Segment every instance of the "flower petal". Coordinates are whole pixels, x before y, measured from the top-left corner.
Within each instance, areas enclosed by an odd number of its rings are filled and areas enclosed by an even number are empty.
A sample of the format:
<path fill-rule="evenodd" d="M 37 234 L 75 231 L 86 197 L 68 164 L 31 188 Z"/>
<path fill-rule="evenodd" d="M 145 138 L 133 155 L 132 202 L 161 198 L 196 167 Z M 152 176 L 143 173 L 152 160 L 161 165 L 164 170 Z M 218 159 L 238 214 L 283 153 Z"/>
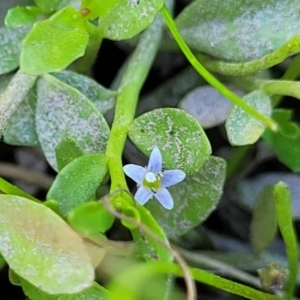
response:
<path fill-rule="evenodd" d="M 160 203 L 164 208 L 169 210 L 173 208 L 174 206 L 174 202 L 172 197 L 168 190 L 164 188 L 161 188 L 158 192 L 154 194 L 154 196 Z"/>
<path fill-rule="evenodd" d="M 163 187 L 169 187 L 178 183 L 182 181 L 186 176 L 185 172 L 184 172 L 180 170 L 168 170 L 163 172 L 162 183 Z"/>
<path fill-rule="evenodd" d="M 145 175 L 147 171 L 146 169 L 138 165 L 132 164 L 128 164 L 123 167 L 123 170 L 126 175 L 135 181 L 138 185 L 142 185 Z"/>
<path fill-rule="evenodd" d="M 150 190 L 142 186 L 140 186 L 137 191 L 134 198 L 139 204 L 143 205 L 147 202 L 152 198 L 153 194 Z"/>
<path fill-rule="evenodd" d="M 150 155 L 148 166 L 148 170 L 154 173 L 157 173 L 161 172 L 162 168 L 162 156 L 160 151 L 157 146 L 152 151 Z"/>

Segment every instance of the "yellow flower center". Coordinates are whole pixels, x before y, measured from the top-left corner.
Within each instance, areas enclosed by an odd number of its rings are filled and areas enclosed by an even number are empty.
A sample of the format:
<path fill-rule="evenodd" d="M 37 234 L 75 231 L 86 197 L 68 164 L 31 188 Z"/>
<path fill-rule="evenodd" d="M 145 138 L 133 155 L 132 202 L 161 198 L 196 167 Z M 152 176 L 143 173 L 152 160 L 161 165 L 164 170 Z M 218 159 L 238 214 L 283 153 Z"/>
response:
<path fill-rule="evenodd" d="M 155 192 L 159 190 L 161 186 L 161 178 L 160 174 L 156 174 L 152 172 L 147 172 L 144 179 L 143 184 L 143 186 L 149 189 L 153 192 Z"/>

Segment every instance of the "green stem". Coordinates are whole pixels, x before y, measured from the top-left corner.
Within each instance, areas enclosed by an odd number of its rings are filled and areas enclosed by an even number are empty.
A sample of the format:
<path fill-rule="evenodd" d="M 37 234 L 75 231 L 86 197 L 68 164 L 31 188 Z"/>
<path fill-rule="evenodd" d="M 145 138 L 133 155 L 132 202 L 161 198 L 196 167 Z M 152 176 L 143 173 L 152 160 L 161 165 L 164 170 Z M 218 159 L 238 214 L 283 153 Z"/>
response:
<path fill-rule="evenodd" d="M 252 107 L 247 104 L 243 101 L 236 95 L 229 90 L 217 80 L 214 76 L 209 73 L 197 59 L 191 51 L 183 39 L 179 32 L 177 27 L 166 6 L 164 6 L 161 11 L 172 34 L 182 51 L 185 55 L 188 60 L 198 73 L 212 86 L 217 89 L 220 93 L 231 101 L 236 105 L 243 109 L 252 116 L 260 121 L 268 127 L 273 131 L 278 131 L 278 126 L 276 122 L 270 118 L 261 114 L 256 110 Z"/>
<path fill-rule="evenodd" d="M 112 283 L 109 290 L 112 292 L 112 300 L 122 299 L 135 299 L 137 291 L 141 288 L 142 284 L 148 280 L 153 276 L 157 275 L 157 273 L 166 274 L 170 274 L 182 277 L 183 275 L 183 271 L 180 266 L 173 263 L 163 262 L 152 262 L 150 263 L 141 265 L 141 264 L 136 265 L 118 274 Z M 233 294 L 252 300 L 280 300 L 280 298 L 274 295 L 268 294 L 241 284 L 229 280 L 197 268 L 188 268 L 189 271 L 192 277 L 197 281 Z"/>
<path fill-rule="evenodd" d="M 272 94 L 284 96 L 290 96 L 295 98 L 300 99 L 300 82 L 295 81 L 279 80 L 268 80 L 266 81 L 262 81 L 261 80 L 260 85 L 264 92 L 268 94 Z M 275 103 L 277 106 L 277 101 Z"/>
<path fill-rule="evenodd" d="M 128 128 L 134 119 L 138 99 L 140 91 L 151 67 L 160 43 L 162 34 L 163 22 L 162 18 L 157 18 L 152 24 L 141 36 L 138 44 L 129 61 L 121 81 L 118 95 L 116 101 L 115 115 L 106 152 L 111 178 L 111 191 L 122 189 L 128 190 L 123 170 L 122 160 L 121 159 L 125 143 L 127 136 Z"/>
<path fill-rule="evenodd" d="M 9 121 L 21 103 L 23 101 L 34 84 L 36 80 L 37 76 L 28 75 L 23 73 L 19 70 L 14 76 L 9 84 L 5 90 L 0 96 L 0 138 L 2 136 Z"/>
<path fill-rule="evenodd" d="M 291 204 L 291 197 L 287 184 L 280 182 L 274 186 L 274 199 L 278 225 L 284 241 L 286 248 L 287 255 L 289 268 L 289 278 L 287 284 L 287 293 L 288 299 L 291 299 L 295 291 L 297 281 L 298 267 L 299 258 L 298 247 L 298 243 L 297 238 L 293 224 L 293 218 Z"/>

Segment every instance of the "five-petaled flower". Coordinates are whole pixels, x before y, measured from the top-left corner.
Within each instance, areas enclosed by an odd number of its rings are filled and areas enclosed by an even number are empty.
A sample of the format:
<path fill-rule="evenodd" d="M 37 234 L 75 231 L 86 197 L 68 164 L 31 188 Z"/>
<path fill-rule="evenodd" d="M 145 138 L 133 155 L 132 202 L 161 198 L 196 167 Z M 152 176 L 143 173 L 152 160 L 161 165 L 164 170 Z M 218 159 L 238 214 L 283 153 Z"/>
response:
<path fill-rule="evenodd" d="M 186 176 L 184 172 L 180 170 L 170 170 L 162 171 L 162 157 L 159 149 L 156 146 L 152 151 L 149 160 L 148 166 L 144 168 L 138 165 L 130 164 L 124 166 L 123 169 L 126 175 L 135 181 L 138 185 L 138 189 L 136 193 L 134 198 L 139 204 L 143 205 L 147 202 L 154 197 L 158 200 L 163 207 L 170 210 L 174 207 L 174 202 L 172 197 L 170 193 L 166 188 L 176 184 L 182 181 Z"/>

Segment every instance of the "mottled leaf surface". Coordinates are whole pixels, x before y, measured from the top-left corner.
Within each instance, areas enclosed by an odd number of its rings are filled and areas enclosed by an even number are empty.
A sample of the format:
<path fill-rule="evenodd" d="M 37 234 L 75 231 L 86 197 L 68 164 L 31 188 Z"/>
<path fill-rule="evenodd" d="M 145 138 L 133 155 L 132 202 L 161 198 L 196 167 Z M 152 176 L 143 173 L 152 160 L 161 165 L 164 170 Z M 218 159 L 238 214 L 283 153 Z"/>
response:
<path fill-rule="evenodd" d="M 42 290 L 48 293 L 76 293 L 88 287 L 92 284 L 94 273 L 90 258 L 80 237 L 56 214 L 46 206 L 18 196 L 6 195 L 0 195 L 0 251 L 3 256 L 11 268 L 19 275 L 27 280 L 32 284 Z"/>
<path fill-rule="evenodd" d="M 27 27 L 21 27 L 16 29 L 6 28 L 0 28 L 0 74 L 7 73 L 18 68 L 19 64 L 19 59 L 21 51 L 21 42 L 28 32 L 30 27 L 26 26 Z"/>
<path fill-rule="evenodd" d="M 74 138 L 76 142 L 84 153 L 99 152 L 105 152 L 107 142 L 109 134 L 109 128 L 104 118 L 91 102 L 82 94 L 77 90 L 50 75 L 43 75 L 37 84 L 37 93 L 38 97 L 36 117 L 36 129 L 41 146 L 46 157 L 51 166 L 57 170 L 55 151 L 56 146 L 66 137 L 70 137 Z"/>
<path fill-rule="evenodd" d="M 241 146 L 255 143 L 259 139 L 263 133 L 265 129 L 265 125 L 256 119 L 249 115 L 246 111 L 236 105 L 232 110 L 226 122 L 226 129 L 229 141 L 233 145 L 237 145 Z M 248 105 L 254 108 L 262 114 L 270 117 L 272 109 L 271 106 L 270 97 L 266 95 L 261 91 L 257 90 L 252 92 L 248 94 L 242 98 Z"/>
<path fill-rule="evenodd" d="M 300 2 L 296 0 L 286 0 L 288 1 L 275 0 L 255 1 L 257 0 L 243 1 L 229 0 L 225 1 L 213 0 L 207 1 L 195 0 L 177 17 L 176 22 L 184 39 L 191 48 L 225 60 L 234 61 L 248 61 L 260 58 L 276 50 L 286 42 L 292 38 L 300 34 L 300 21 L 299 16 Z"/>
<path fill-rule="evenodd" d="M 164 2 L 163 0 L 121 0 L 116 4 L 110 12 L 101 18 L 100 17 L 99 25 L 104 34 L 106 38 L 114 40 L 118 40 L 129 39 L 143 30 L 152 23 L 153 20 L 163 6 Z"/>
<path fill-rule="evenodd" d="M 220 158 L 211 156 L 204 166 L 196 173 L 186 177 L 186 179 L 182 182 L 169 188 L 169 190 L 174 200 L 174 208 L 169 211 L 165 209 L 154 199 L 149 201 L 146 205 L 155 218 L 165 231 L 170 238 L 175 238 L 186 233 L 193 228 L 203 222 L 216 207 L 223 191 L 223 186 L 225 179 L 225 171 L 226 165 L 224 160 Z"/>
<path fill-rule="evenodd" d="M 62 81 L 77 89 L 91 101 L 95 106 L 102 114 L 106 113 L 109 109 L 113 108 L 115 102 L 115 98 L 117 94 L 117 92 L 110 90 L 105 88 L 99 84 L 94 80 L 86 76 L 70 71 L 63 71 L 58 73 L 53 73 L 52 75 Z"/>
<path fill-rule="evenodd" d="M 194 173 L 198 171 L 208 158 L 211 153 L 211 149 L 209 141 L 197 120 L 182 110 L 170 108 L 159 109 L 153 110 L 140 116 L 134 120 L 129 129 L 129 136 L 132 141 L 144 154 L 149 155 L 152 149 L 157 146 L 162 154 L 165 169 L 180 169 L 188 173 Z"/>

